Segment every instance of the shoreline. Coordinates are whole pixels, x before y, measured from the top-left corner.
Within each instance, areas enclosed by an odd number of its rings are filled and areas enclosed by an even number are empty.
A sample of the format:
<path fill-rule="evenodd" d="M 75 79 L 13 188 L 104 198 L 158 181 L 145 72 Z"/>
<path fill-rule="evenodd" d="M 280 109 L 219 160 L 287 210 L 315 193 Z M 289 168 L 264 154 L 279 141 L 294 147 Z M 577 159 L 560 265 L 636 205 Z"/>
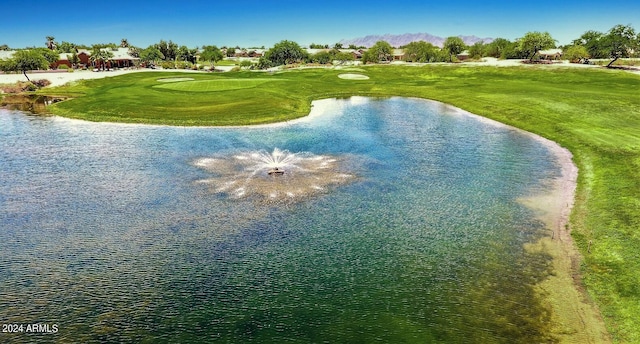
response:
<path fill-rule="evenodd" d="M 561 170 L 561 176 L 549 181 L 551 188 L 551 192 L 520 198 L 520 202 L 534 211 L 538 219 L 542 221 L 551 234 L 525 246 L 526 251 L 547 253 L 552 257 L 553 274 L 536 286 L 536 293 L 546 306 L 552 310 L 553 334 L 559 338 L 561 343 L 613 343 L 605 324 L 600 311 L 581 284 L 580 264 L 583 258 L 575 245 L 571 236 L 570 217 L 574 205 L 577 183 L 578 169 L 573 162 L 571 152 L 550 140 L 527 132 L 537 141 L 543 144 L 554 156 Z"/>
<path fill-rule="evenodd" d="M 551 309 L 554 328 L 553 334 L 559 338 L 561 342 L 610 343 L 611 339 L 605 327 L 601 314 L 581 285 L 579 268 L 582 257 L 571 238 L 569 218 L 573 208 L 578 170 L 572 160 L 572 154 L 566 149 L 552 141 L 532 133 L 467 111 L 442 102 L 416 97 L 402 97 L 437 103 L 446 109 L 448 114 L 470 116 L 480 121 L 513 129 L 526 134 L 545 145 L 556 159 L 561 171 L 561 176 L 550 181 L 552 191 L 546 194 L 522 198 L 521 202 L 537 213 L 538 217 L 552 233 L 536 242 L 527 245 L 528 250 L 549 253 L 553 258 L 553 266 L 554 274 L 541 283 L 537 288 L 538 297 Z M 312 100 L 310 112 L 302 117 L 283 122 L 243 126 L 184 126 L 105 122 L 94 122 L 122 125 L 166 126 L 175 127 L 247 129 L 285 126 L 312 121 L 325 112 L 330 105 L 327 101 L 335 98 Z M 142 70 L 130 70 L 114 72 L 76 72 L 80 74 L 98 74 L 95 78 L 113 76 L 133 72 L 142 72 Z M 72 121 L 90 122 L 85 120 L 73 119 L 54 115 L 55 120 L 60 119 Z M 352 96 L 353 101 L 361 99 L 372 99 L 376 97 L 366 97 Z M 59 73 L 54 74 L 72 75 L 76 73 Z M 0 74 L 1 84 L 5 75 Z M 25 78 L 21 73 L 14 76 Z"/>
<path fill-rule="evenodd" d="M 551 191 L 520 198 L 519 202 L 533 210 L 537 217 L 552 234 L 544 236 L 536 242 L 526 244 L 525 249 L 531 252 L 539 252 L 549 254 L 552 258 L 553 274 L 536 286 L 536 295 L 552 311 L 553 335 L 558 337 L 560 343 L 612 343 L 612 339 L 606 327 L 600 311 L 581 284 L 580 264 L 583 259 L 571 236 L 570 218 L 574 205 L 578 174 L 578 168 L 573 162 L 573 154 L 555 142 L 530 132 L 467 111 L 445 103 L 434 101 L 445 107 L 449 114 L 473 117 L 481 122 L 515 130 L 528 136 L 545 146 L 554 157 L 561 171 L 560 177 L 548 181 Z"/>

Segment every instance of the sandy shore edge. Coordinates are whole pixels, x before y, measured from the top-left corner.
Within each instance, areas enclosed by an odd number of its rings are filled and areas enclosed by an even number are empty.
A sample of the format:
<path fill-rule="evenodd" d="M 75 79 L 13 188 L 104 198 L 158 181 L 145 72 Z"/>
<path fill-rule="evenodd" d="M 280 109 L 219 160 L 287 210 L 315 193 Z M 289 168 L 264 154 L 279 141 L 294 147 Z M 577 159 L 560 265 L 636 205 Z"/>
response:
<path fill-rule="evenodd" d="M 520 198 L 520 202 L 534 211 L 538 219 L 542 221 L 550 233 L 538 241 L 527 245 L 526 249 L 531 252 L 544 252 L 552 257 L 554 274 L 535 287 L 539 297 L 552 312 L 553 334 L 563 343 L 613 343 L 598 308 L 591 300 L 581 284 L 579 268 L 582 257 L 572 239 L 570 231 L 570 217 L 574 203 L 577 184 L 578 168 L 573 162 L 573 154 L 555 142 L 540 136 L 479 115 L 474 114 L 447 104 L 443 104 L 451 113 L 473 117 L 480 121 L 502 127 L 506 127 L 524 134 L 541 143 L 552 153 L 561 171 L 560 176 L 549 181 L 551 192 Z"/>
<path fill-rule="evenodd" d="M 556 179 L 549 181 L 551 185 L 551 192 L 523 198 L 519 201 L 535 211 L 537 216 L 551 233 L 537 242 L 527 245 L 526 249 L 531 252 L 541 252 L 549 254 L 553 259 L 553 274 L 537 286 L 536 292 L 543 301 L 552 311 L 553 334 L 559 338 L 561 343 L 613 343 L 607 330 L 599 310 L 582 286 L 580 271 L 580 264 L 583 258 L 572 239 L 570 225 L 570 217 L 574 202 L 577 183 L 578 169 L 573 162 L 571 152 L 554 142 L 536 135 L 528 133 L 536 140 L 546 146 L 555 157 L 562 174 Z"/>

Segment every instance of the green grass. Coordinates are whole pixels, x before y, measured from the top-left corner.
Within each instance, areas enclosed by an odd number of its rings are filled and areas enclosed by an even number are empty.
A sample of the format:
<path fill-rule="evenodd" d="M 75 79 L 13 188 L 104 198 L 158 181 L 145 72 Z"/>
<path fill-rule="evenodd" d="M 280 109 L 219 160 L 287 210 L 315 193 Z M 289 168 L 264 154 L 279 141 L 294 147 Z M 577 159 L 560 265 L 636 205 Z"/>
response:
<path fill-rule="evenodd" d="M 509 68 L 429 65 L 421 67 L 395 66 L 376 66 L 362 68 L 359 72 L 370 77 L 370 80 L 346 80 L 336 77 L 345 70 L 294 70 L 274 74 L 245 72 L 214 74 L 188 74 L 196 80 L 163 84 L 156 79 L 170 77 L 183 77 L 183 73 L 139 73 L 98 80 L 85 81 L 76 86 L 53 89 L 47 92 L 73 95 L 77 98 L 54 105 L 51 110 L 58 115 L 89 120 L 184 125 L 238 125 L 274 122 L 304 116 L 309 112 L 311 100 L 355 95 L 376 96 L 408 96 L 438 100 L 537 134 L 557 142 L 571 151 L 580 170 L 575 205 L 571 219 L 574 239 L 584 258 L 581 270 L 586 288 L 599 307 L 615 342 L 640 344 L 640 76 L 621 71 L 536 67 L 519 67 Z"/>
<path fill-rule="evenodd" d="M 239 65 L 239 60 L 229 59 L 224 59 L 215 63 L 216 66 L 235 66 Z"/>
<path fill-rule="evenodd" d="M 252 88 L 267 82 L 274 81 L 268 78 L 234 79 L 225 78 L 227 79 L 202 80 L 186 81 L 164 83 L 164 84 L 154 86 L 155 88 L 189 92 L 203 92 L 226 91 L 247 88 Z"/>

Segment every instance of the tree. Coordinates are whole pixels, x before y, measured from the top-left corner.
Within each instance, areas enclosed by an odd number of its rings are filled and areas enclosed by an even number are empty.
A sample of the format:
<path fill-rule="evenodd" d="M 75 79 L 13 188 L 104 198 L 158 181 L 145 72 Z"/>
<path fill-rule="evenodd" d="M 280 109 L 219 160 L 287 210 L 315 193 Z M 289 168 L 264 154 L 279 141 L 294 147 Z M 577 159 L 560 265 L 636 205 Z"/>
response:
<path fill-rule="evenodd" d="M 519 40 L 519 47 L 521 51 L 525 53 L 528 57 L 531 62 L 536 54 L 541 50 L 555 47 L 555 41 L 548 32 L 540 33 L 542 32 L 530 32 L 526 33 L 524 37 Z"/>
<path fill-rule="evenodd" d="M 326 51 L 321 51 L 311 56 L 310 59 L 314 62 L 320 64 L 327 64 L 332 62 L 333 58 L 332 54 L 330 52 Z"/>
<path fill-rule="evenodd" d="M 72 65 L 73 68 L 76 68 L 79 63 L 81 62 L 79 58 L 77 53 L 75 52 L 73 52 L 70 57 L 69 61 Z"/>
<path fill-rule="evenodd" d="M 363 54 L 363 63 L 367 63 L 370 62 L 374 63 L 383 62 L 387 62 L 391 61 L 393 52 L 393 48 L 388 42 L 384 41 L 378 41 Z"/>
<path fill-rule="evenodd" d="M 260 57 L 258 62 L 256 66 L 259 69 L 265 69 L 273 67 L 273 65 L 271 61 L 264 56 Z"/>
<path fill-rule="evenodd" d="M 586 32 L 579 38 L 573 41 L 572 45 L 580 46 L 584 46 L 588 52 L 590 58 L 606 58 L 609 56 L 608 53 L 603 45 L 604 41 L 603 39 L 605 35 L 600 32 L 591 30 Z"/>
<path fill-rule="evenodd" d="M 265 58 L 270 61 L 271 65 L 275 66 L 292 64 L 297 63 L 304 61 L 307 57 L 307 53 L 295 42 L 286 40 L 283 40 L 275 45 L 264 54 Z"/>
<path fill-rule="evenodd" d="M 485 55 L 486 45 L 481 41 L 480 41 L 468 47 L 469 57 L 473 59 L 477 59 L 481 58 Z"/>
<path fill-rule="evenodd" d="M 614 62 L 620 58 L 629 57 L 634 50 L 640 48 L 640 43 L 638 37 L 636 37 L 635 30 L 630 25 L 616 25 L 609 31 L 607 35 L 603 37 L 603 45 L 612 60 L 606 67 L 610 68 Z"/>
<path fill-rule="evenodd" d="M 141 62 L 148 64 L 150 63 L 155 64 L 160 60 L 164 60 L 164 56 L 161 52 L 157 47 L 156 45 L 152 45 L 141 51 L 139 55 Z"/>
<path fill-rule="evenodd" d="M 309 46 L 310 49 L 325 49 L 327 46 L 320 44 L 311 43 Z"/>
<path fill-rule="evenodd" d="M 190 49 L 187 47 L 183 45 L 178 49 L 177 54 L 177 59 L 183 61 L 194 63 L 196 62 L 197 49 Z"/>
<path fill-rule="evenodd" d="M 47 48 L 51 50 L 55 50 L 56 49 L 56 45 L 54 39 L 55 41 L 55 37 L 51 36 L 46 36 L 46 41 L 47 39 L 46 46 Z"/>
<path fill-rule="evenodd" d="M 452 36 L 447 38 L 446 38 L 443 44 L 443 48 L 449 55 L 449 62 L 453 62 L 453 56 L 459 54 L 465 50 L 466 46 L 463 40 L 460 37 Z"/>
<path fill-rule="evenodd" d="M 6 51 L 11 50 L 9 46 L 5 44 L 1 45 L 0 46 L 0 51 Z"/>
<path fill-rule="evenodd" d="M 343 44 L 341 43 L 335 43 L 334 48 L 335 49 L 343 49 Z"/>
<path fill-rule="evenodd" d="M 27 71 L 35 70 L 48 69 L 50 64 L 40 51 L 36 49 L 31 49 L 29 50 L 20 50 L 15 52 L 11 59 L 4 61 L 0 64 L 0 69 L 6 72 L 13 71 L 21 71 L 29 82 L 33 83 L 26 74 Z"/>
<path fill-rule="evenodd" d="M 126 38 L 122 38 L 124 39 L 121 39 L 121 42 L 120 47 L 125 48 L 129 47 L 129 43 L 127 39 Z"/>
<path fill-rule="evenodd" d="M 589 54 L 585 46 L 579 45 L 572 45 L 567 47 L 563 51 L 563 58 L 564 58 L 572 62 L 577 63 L 581 62 L 589 58 Z"/>
<path fill-rule="evenodd" d="M 50 50 L 46 48 L 35 48 L 34 50 L 38 52 L 46 59 L 50 66 L 58 61 L 60 56 L 59 55 L 56 51 Z"/>
<path fill-rule="evenodd" d="M 405 61 L 412 62 L 417 62 L 424 63 L 433 62 L 437 55 L 437 47 L 436 47 L 430 43 L 423 41 L 418 41 L 416 42 L 412 42 L 404 46 Z"/>
<path fill-rule="evenodd" d="M 355 58 L 353 54 L 348 52 L 345 52 L 337 51 L 334 56 L 334 60 L 337 60 L 341 62 L 341 63 L 345 63 L 347 61 L 353 61 Z"/>
<path fill-rule="evenodd" d="M 226 55 L 227 57 L 231 57 L 235 56 L 236 50 L 236 48 L 231 47 L 226 50 Z"/>
<path fill-rule="evenodd" d="M 60 43 L 57 46 L 56 50 L 60 53 L 71 53 L 76 52 L 76 45 L 70 42 L 64 41 Z"/>
<path fill-rule="evenodd" d="M 491 42 L 485 45 L 485 55 L 496 58 L 505 58 L 504 54 L 513 43 L 507 39 L 501 38 L 497 38 Z"/>
<path fill-rule="evenodd" d="M 200 55 L 200 59 L 204 61 L 210 62 L 211 66 L 211 70 L 213 70 L 214 64 L 215 63 L 223 59 L 223 55 L 221 50 L 217 47 L 217 46 L 214 45 L 210 46 L 203 46 L 203 50 Z"/>
<path fill-rule="evenodd" d="M 132 56 L 132 57 L 136 57 L 139 58 L 140 56 L 140 49 L 137 47 L 133 46 L 129 46 L 128 49 L 128 54 Z"/>
<path fill-rule="evenodd" d="M 165 40 L 160 40 L 160 41 L 156 46 L 160 51 L 164 57 L 164 60 L 169 61 L 173 61 L 175 60 L 177 55 L 178 45 L 170 40 L 169 42 L 163 41 Z"/>

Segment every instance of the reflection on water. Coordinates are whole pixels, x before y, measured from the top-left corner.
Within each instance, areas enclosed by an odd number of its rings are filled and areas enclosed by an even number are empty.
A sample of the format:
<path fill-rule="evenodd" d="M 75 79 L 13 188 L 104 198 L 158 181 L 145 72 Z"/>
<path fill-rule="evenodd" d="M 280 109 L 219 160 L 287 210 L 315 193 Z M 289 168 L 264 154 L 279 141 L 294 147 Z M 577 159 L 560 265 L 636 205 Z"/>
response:
<path fill-rule="evenodd" d="M 5 109 L 22 111 L 37 114 L 49 114 L 47 107 L 52 104 L 66 99 L 66 97 L 58 97 L 38 95 L 16 94 L 18 95 L 5 95 L 0 98 L 0 108 L 5 108 Z"/>
<path fill-rule="evenodd" d="M 48 335 L 2 334 L 1 342 L 201 342 L 206 341 L 267 343 L 300 342 L 532 343 L 549 342 L 550 315 L 533 293 L 533 285 L 548 275 L 549 256 L 529 253 L 522 246 L 543 235 L 542 224 L 517 199 L 546 191 L 545 181 L 558 176 L 558 169 L 547 149 L 520 132 L 487 124 L 427 101 L 396 98 L 382 100 L 354 99 L 318 101 L 314 111 L 325 111 L 312 119 L 275 127 L 249 128 L 187 128 L 93 123 L 49 117 L 34 121 L 15 111 L 0 110 L 0 317 L 3 323 L 57 323 L 60 332 Z M 289 180 L 310 190 L 315 185 L 325 190 L 285 203 L 252 202 L 281 190 L 269 183 Z M 254 196 L 234 199 L 240 184 Z M 268 175 L 274 167 L 285 169 L 283 175 Z M 331 180 L 338 173 L 351 176 L 343 181 Z M 217 192 L 226 182 L 237 184 Z"/>

